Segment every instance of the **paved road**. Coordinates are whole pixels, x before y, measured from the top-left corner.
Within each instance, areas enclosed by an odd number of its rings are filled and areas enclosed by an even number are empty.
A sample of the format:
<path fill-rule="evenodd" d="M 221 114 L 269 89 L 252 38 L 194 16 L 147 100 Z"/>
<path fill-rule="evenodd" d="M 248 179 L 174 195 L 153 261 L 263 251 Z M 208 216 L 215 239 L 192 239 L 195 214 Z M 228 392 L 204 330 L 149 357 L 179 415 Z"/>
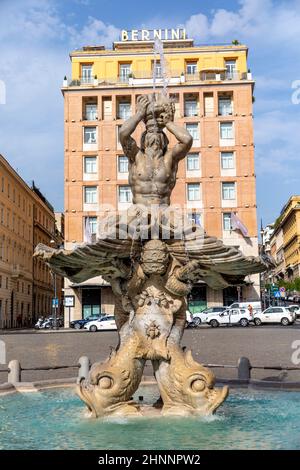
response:
<path fill-rule="evenodd" d="M 292 343 L 296 340 L 300 341 L 300 323 L 289 327 L 273 326 L 250 327 L 246 328 L 236 327 L 222 327 L 215 329 L 208 327 L 186 330 L 181 344 L 192 349 L 195 358 L 202 363 L 235 365 L 240 356 L 247 356 L 253 365 L 271 365 L 292 366 L 291 357 L 293 352 Z M 5 334 L 0 335 L 0 340 L 4 341 L 6 346 L 6 362 L 15 359 L 19 359 L 23 367 L 29 367 L 68 364 L 76 364 L 80 356 L 88 355 L 92 362 L 105 359 L 111 348 L 117 345 L 117 332 L 104 332 L 92 333 L 83 331 L 59 332 L 24 331 Z M 49 378 L 70 377 L 77 375 L 76 369 L 53 371 L 24 371 L 22 377 L 24 381 L 40 380 Z M 253 377 L 261 378 L 272 377 L 300 380 L 300 371 L 291 373 L 286 377 L 283 372 L 275 371 L 253 371 Z M 223 370 L 216 369 L 217 376 L 235 377 L 236 371 L 232 369 Z M 0 372 L 0 383 L 6 381 L 8 375 Z M 151 365 L 147 365 L 145 373 L 151 375 Z M 0 369 L 4 367 L 0 363 Z"/>

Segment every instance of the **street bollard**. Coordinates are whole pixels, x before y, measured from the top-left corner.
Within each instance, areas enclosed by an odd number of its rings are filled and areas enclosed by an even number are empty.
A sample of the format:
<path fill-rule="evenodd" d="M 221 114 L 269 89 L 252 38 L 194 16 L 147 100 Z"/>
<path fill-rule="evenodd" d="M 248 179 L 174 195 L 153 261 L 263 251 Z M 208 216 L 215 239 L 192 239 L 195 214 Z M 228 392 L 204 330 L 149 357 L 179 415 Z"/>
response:
<path fill-rule="evenodd" d="M 249 359 L 246 357 L 240 357 L 238 361 L 238 379 L 240 380 L 249 381 L 251 378 L 251 365 Z"/>
<path fill-rule="evenodd" d="M 90 364 L 89 358 L 86 356 L 82 356 L 81 358 L 80 356 L 78 363 L 79 361 L 80 367 L 78 373 L 77 383 L 80 383 L 81 379 L 87 379 L 89 374 Z"/>
<path fill-rule="evenodd" d="M 9 372 L 8 375 L 8 383 L 10 383 L 13 385 L 15 385 L 17 383 L 21 382 L 21 366 L 19 361 L 17 360 L 11 360 L 8 365 Z"/>

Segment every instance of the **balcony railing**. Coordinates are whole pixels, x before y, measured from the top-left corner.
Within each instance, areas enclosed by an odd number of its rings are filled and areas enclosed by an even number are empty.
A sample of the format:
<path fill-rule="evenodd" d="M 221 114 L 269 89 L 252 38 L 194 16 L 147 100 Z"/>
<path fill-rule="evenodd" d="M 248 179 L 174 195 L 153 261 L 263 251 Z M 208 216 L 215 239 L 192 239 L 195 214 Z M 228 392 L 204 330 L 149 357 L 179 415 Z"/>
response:
<path fill-rule="evenodd" d="M 80 80 L 82 84 L 93 84 L 94 80 L 94 77 L 92 76 L 88 76 L 84 77 L 81 77 Z"/>
<path fill-rule="evenodd" d="M 252 80 L 252 76 L 251 73 L 235 71 L 236 72 L 218 71 L 202 71 L 192 74 L 187 74 L 181 70 L 169 70 L 166 74 L 166 79 L 170 84 L 181 83 L 201 82 L 216 81 L 216 82 L 223 81 L 229 81 Z M 63 85 L 64 87 L 81 86 L 99 86 L 122 85 L 124 86 L 129 85 L 140 85 L 144 79 L 145 84 L 149 84 L 153 79 L 152 71 L 133 71 L 127 76 L 121 76 L 101 78 L 103 77 L 96 78 L 94 77 L 82 77 L 79 79 L 69 79 L 65 78 Z M 159 84 L 164 80 L 161 74 L 155 78 L 158 84 Z"/>
<path fill-rule="evenodd" d="M 83 119 L 87 121 L 94 121 L 98 120 L 98 115 L 94 113 L 87 113 L 83 115 Z"/>

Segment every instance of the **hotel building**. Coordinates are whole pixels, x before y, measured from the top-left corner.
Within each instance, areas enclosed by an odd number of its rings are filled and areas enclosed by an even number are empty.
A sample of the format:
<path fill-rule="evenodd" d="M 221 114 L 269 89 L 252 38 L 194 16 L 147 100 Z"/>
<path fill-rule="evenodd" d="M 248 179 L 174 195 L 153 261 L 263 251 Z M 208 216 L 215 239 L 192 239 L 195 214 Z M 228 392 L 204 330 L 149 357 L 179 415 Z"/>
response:
<path fill-rule="evenodd" d="M 208 234 L 221 238 L 225 244 L 240 247 L 244 254 L 257 256 L 258 252 L 253 127 L 253 94 L 254 82 L 247 63 L 247 46 L 239 44 L 198 46 L 184 35 L 177 35 L 183 39 L 163 39 L 164 59 L 166 65 L 167 91 L 175 104 L 175 122 L 186 127 L 193 137 L 193 146 L 189 154 L 179 165 L 176 186 L 172 194 L 171 204 L 187 207 L 190 218 L 201 224 Z M 65 77 L 62 90 L 64 100 L 65 152 L 65 247 L 70 249 L 84 241 L 85 227 L 88 222 L 92 234 L 96 235 L 99 218 L 111 208 L 118 210 L 126 209 L 131 201 L 131 192 L 128 183 L 128 162 L 122 151 L 118 136 L 120 127 L 125 120 L 136 111 L 136 103 L 138 95 L 153 93 L 153 73 L 156 77 L 155 84 L 156 91 L 161 91 L 163 84 L 163 69 L 160 56 L 153 53 L 154 41 L 145 34 L 122 34 L 122 40 L 114 43 L 112 49 L 107 49 L 103 46 L 87 46 L 70 53 L 72 72 L 71 78 Z M 71 318 L 79 318 L 103 311 L 107 313 L 113 312 L 111 288 L 100 278 L 95 278 L 76 285 L 66 281 L 65 294 L 75 296 L 75 307 L 71 309 Z M 209 288 L 203 283 L 193 288 L 191 305 L 197 306 L 227 304 L 238 298 L 242 300 L 256 300 L 259 295 L 259 275 L 248 277 L 246 286 L 216 291 Z M 245 238 L 240 232 L 231 229 L 231 213 L 235 213 L 249 231 Z M 139 140 L 143 127 L 141 123 L 134 134 L 135 139 Z M 168 135 L 171 145 L 175 144 L 175 137 Z"/>

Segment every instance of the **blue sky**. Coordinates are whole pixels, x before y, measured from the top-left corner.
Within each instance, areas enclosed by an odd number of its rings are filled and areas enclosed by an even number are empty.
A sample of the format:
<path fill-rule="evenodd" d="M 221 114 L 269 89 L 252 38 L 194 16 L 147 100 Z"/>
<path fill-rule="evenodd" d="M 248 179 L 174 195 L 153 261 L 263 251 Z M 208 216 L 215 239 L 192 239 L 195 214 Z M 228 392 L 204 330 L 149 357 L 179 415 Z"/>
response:
<path fill-rule="evenodd" d="M 6 104 L 1 104 L 2 100 L 0 95 L 0 151 L 29 183 L 33 179 L 58 210 L 63 209 L 63 100 L 60 89 L 64 75 L 70 75 L 69 51 L 85 44 L 104 44 L 109 48 L 113 40 L 118 39 L 120 29 L 184 26 L 197 43 L 230 42 L 234 38 L 249 45 L 249 65 L 256 81 L 254 114 L 256 154 L 258 218 L 263 217 L 264 223 L 272 222 L 290 195 L 300 193 L 299 182 L 300 165 L 299 154 L 299 137 L 300 93 L 291 87 L 293 83 L 300 88 L 300 0 L 242 0 L 238 1 L 200 0 L 136 1 L 120 2 L 108 0 L 0 0 L 0 80 L 6 84 Z"/>

